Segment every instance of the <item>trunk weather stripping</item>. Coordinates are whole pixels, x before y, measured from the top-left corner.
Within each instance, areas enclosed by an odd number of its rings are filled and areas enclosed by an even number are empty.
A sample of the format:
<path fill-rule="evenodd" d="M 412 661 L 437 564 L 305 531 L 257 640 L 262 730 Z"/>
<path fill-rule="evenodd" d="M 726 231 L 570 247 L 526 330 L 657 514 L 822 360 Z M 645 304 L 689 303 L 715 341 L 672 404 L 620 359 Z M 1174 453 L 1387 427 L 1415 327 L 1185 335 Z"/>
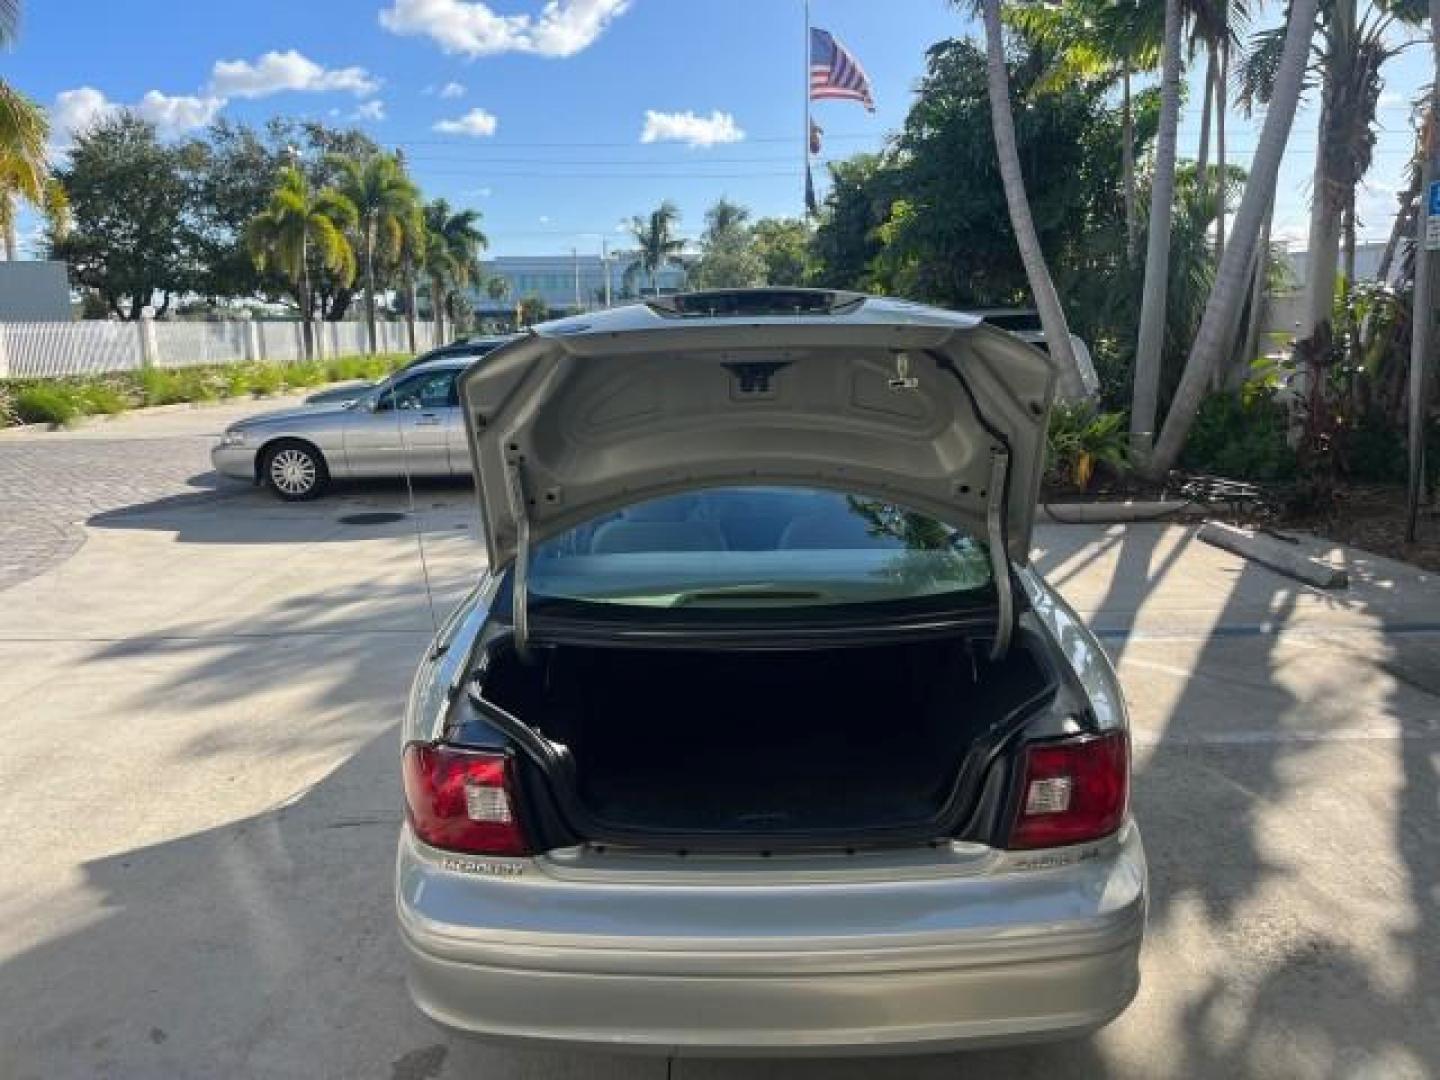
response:
<path fill-rule="evenodd" d="M 525 490 L 519 461 L 512 459 L 507 461 L 508 495 L 517 528 L 515 563 L 512 576 L 512 614 L 514 646 L 517 656 L 527 664 L 532 660 L 529 645 L 528 577 L 530 554 L 530 524 L 528 518 Z"/>
<path fill-rule="evenodd" d="M 1013 585 L 1008 558 L 1005 533 L 1005 517 L 1009 456 L 1005 449 L 999 446 L 992 448 L 991 474 L 987 496 L 986 520 L 989 551 L 997 598 L 997 621 L 996 632 L 990 655 L 993 662 L 1004 659 L 1010 643 L 1015 619 Z"/>

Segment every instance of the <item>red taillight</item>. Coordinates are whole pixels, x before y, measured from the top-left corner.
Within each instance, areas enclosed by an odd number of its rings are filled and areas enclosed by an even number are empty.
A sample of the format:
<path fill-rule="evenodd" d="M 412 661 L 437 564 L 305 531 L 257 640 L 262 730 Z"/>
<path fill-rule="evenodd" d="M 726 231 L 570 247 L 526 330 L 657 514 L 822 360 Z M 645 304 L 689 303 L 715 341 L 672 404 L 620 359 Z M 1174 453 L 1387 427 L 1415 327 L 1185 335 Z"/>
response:
<path fill-rule="evenodd" d="M 1129 774 L 1127 736 L 1122 731 L 1030 745 L 1024 752 L 1023 778 L 1008 845 L 1012 849 L 1033 849 L 1074 844 L 1099 839 L 1116 831 L 1123 821 L 1127 809 Z"/>
<path fill-rule="evenodd" d="M 404 751 L 403 774 L 408 817 L 416 835 L 423 841 L 437 847 L 474 854 L 512 856 L 529 854 L 528 845 L 517 818 L 508 758 L 502 754 L 467 751 L 439 746 L 410 744 Z"/>

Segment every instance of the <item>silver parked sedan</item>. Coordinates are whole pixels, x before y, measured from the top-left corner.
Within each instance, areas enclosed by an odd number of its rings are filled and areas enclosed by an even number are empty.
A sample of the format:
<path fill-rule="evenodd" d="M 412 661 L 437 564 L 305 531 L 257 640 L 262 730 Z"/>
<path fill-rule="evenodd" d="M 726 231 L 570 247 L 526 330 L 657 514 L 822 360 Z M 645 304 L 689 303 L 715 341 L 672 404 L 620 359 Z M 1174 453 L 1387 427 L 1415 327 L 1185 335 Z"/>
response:
<path fill-rule="evenodd" d="M 1097 641 L 1028 563 L 1055 371 L 1046 355 L 971 316 L 846 293 L 763 290 L 685 295 L 545 325 L 466 372 L 459 385 L 488 545 L 489 569 L 428 650 L 413 686 L 401 737 L 406 816 L 399 843 L 395 896 L 414 1002 L 437 1022 L 470 1032 L 558 1043 L 697 1054 L 915 1051 L 1078 1035 L 1114 1019 L 1135 996 L 1148 886 L 1140 834 L 1129 813 L 1129 730 L 1117 678 Z"/>
<path fill-rule="evenodd" d="M 457 396 L 457 378 L 476 357 L 464 356 L 431 361 L 406 368 L 351 402 L 274 411 L 231 424 L 212 451 L 212 462 L 219 473 L 264 484 L 282 499 L 297 501 L 319 497 L 332 478 L 397 477 L 407 470 L 414 476 L 469 476 L 470 453 Z"/>

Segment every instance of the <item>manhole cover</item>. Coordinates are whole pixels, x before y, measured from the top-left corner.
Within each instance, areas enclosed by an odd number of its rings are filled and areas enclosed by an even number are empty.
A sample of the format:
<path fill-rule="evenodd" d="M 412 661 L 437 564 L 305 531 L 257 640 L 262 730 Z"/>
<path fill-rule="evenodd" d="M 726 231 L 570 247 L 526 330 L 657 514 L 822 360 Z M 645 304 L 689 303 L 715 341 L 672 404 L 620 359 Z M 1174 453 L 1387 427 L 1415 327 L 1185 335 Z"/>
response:
<path fill-rule="evenodd" d="M 339 523 L 345 525 L 364 526 L 388 524 L 404 520 L 406 515 L 400 512 L 365 512 L 341 516 L 337 519 Z"/>

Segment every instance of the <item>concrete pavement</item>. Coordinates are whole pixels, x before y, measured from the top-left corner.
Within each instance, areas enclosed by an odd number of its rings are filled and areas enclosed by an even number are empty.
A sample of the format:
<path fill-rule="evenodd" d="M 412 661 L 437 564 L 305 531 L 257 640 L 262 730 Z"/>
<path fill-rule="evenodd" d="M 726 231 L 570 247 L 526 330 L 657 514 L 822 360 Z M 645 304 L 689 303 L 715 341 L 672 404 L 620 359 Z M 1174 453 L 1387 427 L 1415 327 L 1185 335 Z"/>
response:
<path fill-rule="evenodd" d="M 286 506 L 242 486 L 218 486 L 177 454 L 174 483 L 87 513 L 81 547 L 0 594 L 0 827 L 0 1077 L 663 1077 L 664 1061 L 498 1048 L 448 1036 L 419 1018 L 406 999 L 389 893 L 394 837 L 400 816 L 395 725 L 414 661 L 430 630 L 409 521 L 366 528 L 338 520 L 356 510 L 405 508 L 394 487 L 351 488 L 317 504 Z M 1141 997 L 1120 1021 L 1085 1043 L 1002 1052 L 874 1061 L 680 1061 L 671 1076 L 736 1080 L 764 1077 L 1430 1077 L 1440 1072 L 1440 581 L 1387 561 L 1341 551 L 1353 588 L 1327 595 L 1193 541 L 1193 527 L 1138 526 L 1042 528 L 1036 559 L 1116 653 L 1136 724 L 1136 806 L 1151 857 L 1154 894 Z M 481 566 L 468 489 L 425 486 L 419 508 L 442 612 Z M 107 432 L 27 438 L 25 446 L 114 456 L 158 432 L 185 441 L 216 425 L 208 410 Z M 14 442 L 0 440 L 0 471 Z"/>

